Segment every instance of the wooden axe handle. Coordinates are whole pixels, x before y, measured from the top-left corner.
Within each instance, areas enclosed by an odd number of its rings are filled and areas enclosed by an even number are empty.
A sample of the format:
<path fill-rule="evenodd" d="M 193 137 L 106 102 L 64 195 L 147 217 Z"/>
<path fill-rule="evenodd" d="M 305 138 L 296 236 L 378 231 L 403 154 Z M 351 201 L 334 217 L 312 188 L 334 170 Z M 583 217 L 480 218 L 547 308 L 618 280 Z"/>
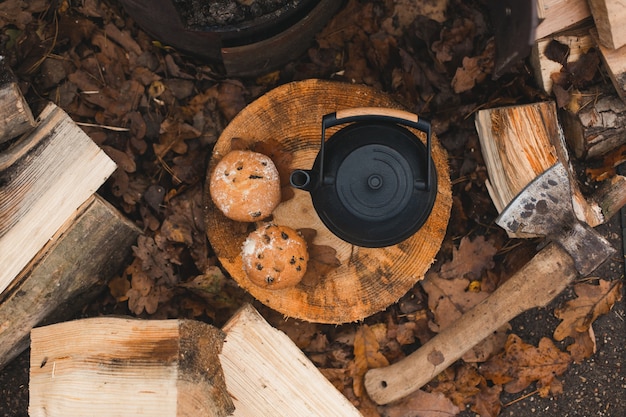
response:
<path fill-rule="evenodd" d="M 412 354 L 389 366 L 369 370 L 365 376 L 365 387 L 370 397 L 378 404 L 386 404 L 404 397 L 420 388 L 496 330 L 521 313 L 531 308 L 545 306 L 572 282 L 578 275 L 572 258 L 558 244 L 550 243 L 538 253 L 520 270 L 482 302 L 464 314 L 453 324 L 446 328 Z"/>

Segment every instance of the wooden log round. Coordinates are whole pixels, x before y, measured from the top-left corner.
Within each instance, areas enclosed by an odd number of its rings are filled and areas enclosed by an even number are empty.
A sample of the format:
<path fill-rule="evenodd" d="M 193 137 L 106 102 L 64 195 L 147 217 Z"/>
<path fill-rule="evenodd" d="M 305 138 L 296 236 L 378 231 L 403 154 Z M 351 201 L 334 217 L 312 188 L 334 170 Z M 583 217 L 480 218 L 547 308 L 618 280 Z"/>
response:
<path fill-rule="evenodd" d="M 438 189 L 433 209 L 425 224 L 412 236 L 396 245 L 380 248 L 367 248 L 354 246 L 338 238 L 322 223 L 315 210 L 308 192 L 288 187 L 289 173 L 295 169 L 310 169 L 319 150 L 321 135 L 321 122 L 323 115 L 343 109 L 359 107 L 378 107 L 401 109 L 400 105 L 386 94 L 365 86 L 318 80 L 308 80 L 290 83 L 272 90 L 243 109 L 224 130 L 214 148 L 207 174 L 208 179 L 217 162 L 234 147 L 261 150 L 273 159 L 281 175 L 281 182 L 284 186 L 282 201 L 272 214 L 274 223 L 314 233 L 309 242 L 310 259 L 307 274 L 297 286 L 280 290 L 269 290 L 254 285 L 247 277 L 242 268 L 241 247 L 249 232 L 254 229 L 255 224 L 242 224 L 228 219 L 212 204 L 208 187 L 205 191 L 205 217 L 207 236 L 222 266 L 240 286 L 261 302 L 287 316 L 313 322 L 338 324 L 360 320 L 384 309 L 395 302 L 424 277 L 440 248 L 448 223 L 452 201 L 447 154 L 433 134 L 432 141 L 432 156 L 437 172 Z M 425 142 L 425 134 L 414 129 L 415 135 Z M 340 126 L 327 130 L 328 138 Z"/>

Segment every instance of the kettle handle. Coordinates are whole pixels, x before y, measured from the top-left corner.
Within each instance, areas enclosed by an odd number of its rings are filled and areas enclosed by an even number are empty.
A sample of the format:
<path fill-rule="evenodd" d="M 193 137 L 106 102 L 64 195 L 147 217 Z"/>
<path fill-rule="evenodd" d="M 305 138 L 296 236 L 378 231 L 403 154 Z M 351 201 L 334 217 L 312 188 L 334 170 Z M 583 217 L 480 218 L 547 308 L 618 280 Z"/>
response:
<path fill-rule="evenodd" d="M 320 159 L 320 177 L 322 177 L 324 172 L 323 161 L 325 137 L 325 132 L 327 128 L 341 124 L 360 121 L 387 121 L 405 125 L 416 129 L 426 133 L 427 138 L 426 142 L 427 152 L 426 177 L 423 186 L 419 187 L 424 191 L 430 191 L 431 187 L 431 173 L 432 165 L 431 142 L 431 127 L 430 122 L 422 119 L 416 114 L 406 111 L 397 109 L 376 107 L 358 107 L 340 110 L 323 116 L 322 121 L 322 134 L 320 151 L 323 155 Z"/>
<path fill-rule="evenodd" d="M 389 108 L 369 107 L 357 107 L 359 108 L 354 108 L 339 110 L 334 113 L 337 122 L 342 123 L 347 123 L 345 119 L 364 118 L 372 119 L 378 117 L 388 119 L 393 119 L 399 122 L 419 123 L 420 119 L 417 114 L 402 110 Z M 422 128 L 426 128 L 427 122 L 422 121 L 421 125 Z M 419 129 L 424 131 L 426 129 Z"/>

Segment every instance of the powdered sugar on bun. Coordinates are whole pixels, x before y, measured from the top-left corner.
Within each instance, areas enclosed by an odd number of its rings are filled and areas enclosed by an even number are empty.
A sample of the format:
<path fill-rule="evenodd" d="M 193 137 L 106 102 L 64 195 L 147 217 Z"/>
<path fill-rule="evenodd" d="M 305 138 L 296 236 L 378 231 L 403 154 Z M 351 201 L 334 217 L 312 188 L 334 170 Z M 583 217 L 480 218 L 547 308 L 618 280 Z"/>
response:
<path fill-rule="evenodd" d="M 267 156 L 257 152 L 241 150 L 234 150 L 225 155 L 218 163 L 212 173 L 209 184 L 211 197 L 216 206 L 229 218 L 237 221 L 250 222 L 261 220 L 269 216 L 280 202 L 281 194 L 279 173 L 273 161 Z"/>
<path fill-rule="evenodd" d="M 256 285 L 269 289 L 281 289 L 297 285 L 302 279 L 306 271 L 309 257 L 305 240 L 297 231 L 286 226 L 281 226 L 270 223 L 265 223 L 252 232 L 243 243 L 241 252 L 244 270 L 250 280 Z"/>

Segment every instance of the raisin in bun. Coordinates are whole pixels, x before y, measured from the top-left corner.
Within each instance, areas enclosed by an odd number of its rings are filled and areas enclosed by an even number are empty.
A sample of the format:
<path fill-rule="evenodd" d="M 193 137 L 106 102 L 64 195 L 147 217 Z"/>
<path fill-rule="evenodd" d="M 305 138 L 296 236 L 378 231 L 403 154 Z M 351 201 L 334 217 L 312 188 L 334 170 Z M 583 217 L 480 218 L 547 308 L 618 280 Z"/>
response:
<path fill-rule="evenodd" d="M 281 289 L 297 285 L 305 274 L 309 257 L 305 240 L 296 230 L 285 226 L 280 226 L 270 223 L 265 223 L 249 234 L 242 247 L 243 268 L 250 280 L 258 286 L 269 289 Z"/>
<path fill-rule="evenodd" d="M 225 155 L 217 164 L 211 175 L 209 186 L 211 198 L 215 204 L 225 216 L 236 221 L 249 222 L 261 220 L 269 216 L 281 200 L 280 180 L 278 171 L 272 160 L 266 155 L 252 151 L 234 150 Z"/>

